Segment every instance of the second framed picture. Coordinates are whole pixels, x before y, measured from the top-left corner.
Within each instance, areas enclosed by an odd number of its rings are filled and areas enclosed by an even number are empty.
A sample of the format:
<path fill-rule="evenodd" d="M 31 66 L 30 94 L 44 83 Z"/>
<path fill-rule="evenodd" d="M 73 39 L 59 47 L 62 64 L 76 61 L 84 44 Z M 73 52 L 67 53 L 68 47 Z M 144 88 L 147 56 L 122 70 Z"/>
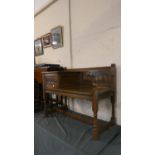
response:
<path fill-rule="evenodd" d="M 63 46 L 63 37 L 62 30 L 62 26 L 58 26 L 52 29 L 51 30 L 51 44 L 54 49 L 58 48 Z"/>
<path fill-rule="evenodd" d="M 46 48 L 51 46 L 51 33 L 48 33 L 44 35 L 43 34 L 42 39 L 43 47 Z"/>

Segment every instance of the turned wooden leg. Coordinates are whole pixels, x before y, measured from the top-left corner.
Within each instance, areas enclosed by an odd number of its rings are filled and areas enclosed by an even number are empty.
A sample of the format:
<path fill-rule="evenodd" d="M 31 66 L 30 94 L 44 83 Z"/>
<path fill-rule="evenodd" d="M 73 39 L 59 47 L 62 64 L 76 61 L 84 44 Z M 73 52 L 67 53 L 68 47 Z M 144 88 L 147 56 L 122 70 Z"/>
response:
<path fill-rule="evenodd" d="M 65 109 L 68 109 L 67 104 L 67 98 L 65 95 L 64 101 L 65 99 L 64 103 L 65 105 Z"/>
<path fill-rule="evenodd" d="M 63 96 L 60 96 L 59 101 L 59 107 L 62 107 L 63 105 Z"/>
<path fill-rule="evenodd" d="M 97 121 L 97 116 L 98 108 L 97 97 L 96 93 L 94 93 L 93 98 L 92 106 L 93 114 L 94 115 L 93 118 L 93 131 L 92 136 L 93 134 L 93 139 L 96 140 L 99 138 L 99 131 Z"/>
<path fill-rule="evenodd" d="M 116 119 L 115 116 L 115 96 L 111 96 L 112 112 L 111 121 L 111 122 L 115 124 Z"/>

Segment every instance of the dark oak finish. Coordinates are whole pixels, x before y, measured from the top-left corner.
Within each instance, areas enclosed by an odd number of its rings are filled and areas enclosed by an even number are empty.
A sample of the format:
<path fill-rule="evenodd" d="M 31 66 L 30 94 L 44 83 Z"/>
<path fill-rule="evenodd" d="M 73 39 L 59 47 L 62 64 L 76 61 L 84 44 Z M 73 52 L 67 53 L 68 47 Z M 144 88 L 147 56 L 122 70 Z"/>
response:
<path fill-rule="evenodd" d="M 42 80 L 43 82 L 42 77 L 42 72 L 49 71 L 60 71 L 64 70 L 64 68 L 57 64 L 37 64 L 39 65 L 35 65 L 34 70 L 34 81 L 35 79 L 38 83 L 42 84 Z"/>
<path fill-rule="evenodd" d="M 97 115 L 98 111 L 98 100 L 101 98 L 106 98 L 110 97 L 111 98 L 112 110 L 112 114 L 111 121 L 107 123 L 108 127 L 113 124 L 115 123 L 115 105 L 116 83 L 116 68 L 114 64 L 111 65 L 111 66 L 92 68 L 67 69 L 67 70 L 60 72 L 59 71 L 53 72 L 42 72 L 43 76 L 43 88 L 44 108 L 44 112 L 45 116 L 48 116 L 48 95 L 51 94 L 55 94 L 60 97 L 61 97 L 61 103 L 65 102 L 65 106 L 67 110 L 66 98 L 68 97 L 75 98 L 87 99 L 91 101 L 92 101 L 93 121 L 92 119 L 93 131 L 92 135 L 94 140 L 96 140 L 99 138 L 99 134 L 101 130 Z M 77 118 L 81 118 L 83 117 L 79 117 Z"/>

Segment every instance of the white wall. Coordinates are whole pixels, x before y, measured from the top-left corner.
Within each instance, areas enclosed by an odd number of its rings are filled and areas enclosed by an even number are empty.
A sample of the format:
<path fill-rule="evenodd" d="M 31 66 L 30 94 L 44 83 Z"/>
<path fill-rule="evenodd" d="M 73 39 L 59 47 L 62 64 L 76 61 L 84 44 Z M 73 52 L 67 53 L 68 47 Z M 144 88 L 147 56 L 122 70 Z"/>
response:
<path fill-rule="evenodd" d="M 121 118 L 120 114 L 121 104 L 121 56 L 121 49 L 120 45 L 121 37 L 120 27 L 121 23 L 121 4 L 120 0 L 71 0 L 71 39 L 72 39 L 70 43 L 69 14 L 69 0 L 60 0 L 54 4 L 39 15 L 35 19 L 35 38 L 46 33 L 53 27 L 59 25 L 64 25 L 64 40 L 65 40 L 63 48 L 54 50 L 50 48 L 45 49 L 45 54 L 36 58 L 36 62 L 39 63 L 45 62 L 48 63 L 59 63 L 64 66 L 76 68 L 81 67 L 94 67 L 110 65 L 111 63 L 115 63 L 117 67 L 117 96 L 116 113 L 117 123 L 121 125 Z M 76 104 L 70 104 L 70 108 L 76 111 L 90 115 L 92 115 L 91 104 L 87 101 L 77 99 L 73 101 L 78 103 Z M 99 118 L 106 120 L 109 120 L 111 115 L 111 107 L 108 99 L 99 102 Z M 72 48 L 70 48 L 70 44 L 72 41 Z M 72 58 L 70 54 L 70 53 L 72 53 Z"/>
<path fill-rule="evenodd" d="M 36 13 L 49 2 L 54 0 L 34 0 L 34 13 Z"/>
<path fill-rule="evenodd" d="M 36 57 L 36 63 L 56 63 L 66 67 L 70 67 L 70 47 L 69 28 L 69 17 L 68 12 L 69 9 L 68 0 L 59 0 L 48 8 L 43 12 L 37 16 L 35 17 L 34 28 L 35 32 L 34 37 L 35 39 L 49 32 L 50 32 L 51 29 L 59 25 L 63 26 L 63 40 L 64 44 L 63 48 L 53 49 L 52 47 L 46 48 L 44 48 L 44 55 Z"/>
<path fill-rule="evenodd" d="M 121 80 L 120 74 L 121 60 L 120 61 L 121 55 L 121 49 L 120 44 L 121 38 L 120 34 L 121 34 L 120 30 L 121 20 L 121 4 L 120 0 L 71 0 L 71 8 L 72 30 L 72 43 L 73 63 L 73 67 L 77 68 L 82 67 L 93 67 L 110 65 L 111 63 L 115 63 L 117 66 L 117 104 L 116 109 L 117 121 L 120 125 L 120 120 L 121 92 L 121 88 L 120 84 Z M 100 105 L 99 118 L 107 120 L 111 119 L 110 118 L 110 110 L 109 104 L 106 103 L 109 101 L 103 101 Z M 74 108 L 78 111 L 86 112 L 90 115 L 92 115 L 90 104 L 84 104 L 77 101 L 80 105 L 74 104 Z"/>

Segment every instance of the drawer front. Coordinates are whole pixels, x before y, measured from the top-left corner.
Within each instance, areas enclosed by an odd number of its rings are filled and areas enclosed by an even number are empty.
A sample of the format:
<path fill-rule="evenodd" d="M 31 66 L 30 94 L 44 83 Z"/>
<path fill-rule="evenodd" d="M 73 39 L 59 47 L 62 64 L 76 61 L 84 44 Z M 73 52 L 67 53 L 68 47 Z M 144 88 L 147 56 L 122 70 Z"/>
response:
<path fill-rule="evenodd" d="M 45 74 L 43 78 L 44 78 L 44 85 L 45 89 L 49 90 L 54 88 L 58 88 L 59 84 L 59 82 L 58 75 L 56 74 Z"/>
<path fill-rule="evenodd" d="M 52 83 L 46 83 L 45 86 L 46 91 L 47 90 L 51 90 L 55 88 L 58 88 L 59 87 L 58 83 L 50 82 Z"/>

